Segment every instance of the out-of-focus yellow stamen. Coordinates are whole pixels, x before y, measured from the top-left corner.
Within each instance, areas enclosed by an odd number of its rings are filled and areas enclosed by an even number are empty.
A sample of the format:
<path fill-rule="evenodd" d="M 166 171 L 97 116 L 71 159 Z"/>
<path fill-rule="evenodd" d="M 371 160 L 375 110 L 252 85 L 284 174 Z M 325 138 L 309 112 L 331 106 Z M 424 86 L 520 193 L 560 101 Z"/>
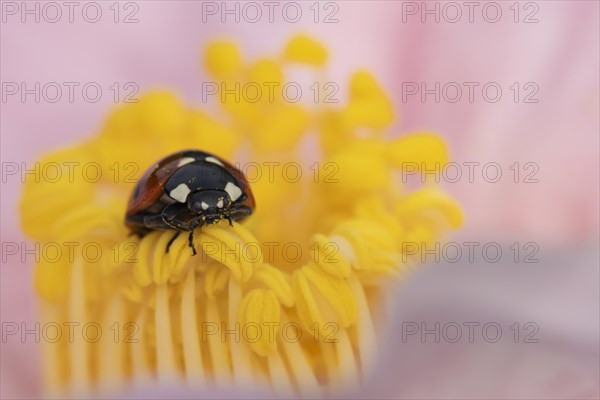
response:
<path fill-rule="evenodd" d="M 327 60 L 327 51 L 325 47 L 313 39 L 307 36 L 301 35 L 302 36 L 297 36 L 290 40 L 285 49 L 284 55 L 285 59 L 291 62 L 294 62 L 317 66 L 323 66 Z"/>

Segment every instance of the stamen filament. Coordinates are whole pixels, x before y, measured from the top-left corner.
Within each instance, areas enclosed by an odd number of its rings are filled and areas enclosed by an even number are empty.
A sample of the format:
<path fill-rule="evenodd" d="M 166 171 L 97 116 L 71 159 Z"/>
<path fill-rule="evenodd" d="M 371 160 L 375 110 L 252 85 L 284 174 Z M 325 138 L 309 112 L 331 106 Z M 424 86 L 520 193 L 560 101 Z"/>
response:
<path fill-rule="evenodd" d="M 174 378 L 177 370 L 175 360 L 171 327 L 171 317 L 170 319 L 168 284 L 165 283 L 156 285 L 155 297 L 155 322 L 156 344 L 157 368 L 157 376 L 159 381 L 168 382 Z"/>
<path fill-rule="evenodd" d="M 304 351 L 298 342 L 292 342 L 288 340 L 281 340 L 280 343 L 281 347 L 289 361 L 291 369 L 301 395 L 309 395 L 317 397 L 323 396 L 320 386 L 310 365 Z M 282 325 L 286 325 L 289 321 L 282 314 Z"/>
<path fill-rule="evenodd" d="M 356 299 L 360 324 L 357 324 L 358 348 L 358 353 L 360 358 L 360 362 L 363 371 L 368 370 L 372 363 L 372 358 L 376 351 L 377 345 L 375 330 L 371 314 L 364 290 L 357 277 L 355 276 L 350 276 L 349 282 Z"/>
<path fill-rule="evenodd" d="M 229 389 L 232 381 L 230 364 L 227 344 L 222 341 L 220 331 L 223 326 L 223 322 L 219 314 L 216 299 L 207 298 L 206 309 L 206 319 L 210 322 L 211 326 L 217 328 L 217 334 L 207 334 L 206 337 L 208 342 L 210 358 L 212 362 L 212 368 L 215 384 L 218 389 Z"/>
<path fill-rule="evenodd" d="M 79 394 L 84 393 L 90 386 L 91 381 L 89 371 L 89 349 L 85 340 L 74 340 L 68 347 L 70 363 L 69 364 L 70 370 L 71 392 Z M 71 280 L 69 296 L 68 313 L 69 322 L 76 322 L 83 324 L 88 320 L 85 309 L 86 305 L 86 299 L 84 290 L 83 264 L 80 257 L 76 257 L 71 270 Z"/>
<path fill-rule="evenodd" d="M 60 397 L 64 392 L 64 376 L 62 376 L 64 371 L 63 367 L 65 363 L 64 356 L 61 351 L 61 347 L 65 346 L 63 341 L 59 341 L 55 343 L 44 343 L 42 347 L 43 351 L 43 357 L 45 361 L 44 376 L 44 384 L 50 397 Z M 42 315 L 45 315 L 44 324 L 59 321 L 63 319 L 58 315 L 64 310 L 60 310 L 50 305 L 42 304 Z"/>
<path fill-rule="evenodd" d="M 189 386 L 196 387 L 203 387 L 206 382 L 205 372 L 202 362 L 202 355 L 200 343 L 200 339 L 198 335 L 198 329 L 196 305 L 196 295 L 195 268 L 190 267 L 187 274 L 182 298 L 181 309 L 182 337 L 183 344 L 184 366 L 186 381 Z"/>
<path fill-rule="evenodd" d="M 234 330 L 235 340 L 229 340 L 233 371 L 234 384 L 238 387 L 245 388 L 249 388 L 253 382 L 252 375 L 252 371 L 250 367 L 250 354 L 248 345 L 242 336 L 245 328 L 238 323 L 237 312 L 239 308 L 242 297 L 240 287 L 230 275 L 229 279 L 228 292 L 229 299 L 228 304 L 228 330 Z"/>
<path fill-rule="evenodd" d="M 360 376 L 360 372 L 358 369 L 357 361 L 346 329 L 341 327 L 335 336 L 336 341 L 335 346 L 337 355 L 338 369 L 338 374 L 339 372 L 341 382 L 345 382 L 346 388 L 349 386 L 352 387 L 358 385 Z"/>
<path fill-rule="evenodd" d="M 275 392 L 278 397 L 292 397 L 294 393 L 291 378 L 285 365 L 279 353 L 270 353 L 267 357 L 271 384 Z"/>
<path fill-rule="evenodd" d="M 101 338 L 101 345 L 97 357 L 99 361 L 98 380 L 100 385 L 105 385 L 111 387 L 119 386 L 124 383 L 125 372 L 124 367 L 125 347 L 121 342 L 126 340 L 123 336 L 126 323 L 122 324 L 125 319 L 123 301 L 118 295 L 114 295 L 109 298 L 104 317 L 106 324 L 102 325 L 109 328 L 111 333 L 116 333 L 115 337 L 105 337 Z"/>
<path fill-rule="evenodd" d="M 145 335 L 147 327 L 148 310 L 147 305 L 143 305 L 140 310 L 135 322 L 137 328 L 139 333 L 132 341 L 129 346 L 129 349 L 131 353 L 131 358 L 133 374 L 133 382 L 142 382 L 150 378 L 151 373 L 148 361 L 149 352 L 150 348 Z"/>

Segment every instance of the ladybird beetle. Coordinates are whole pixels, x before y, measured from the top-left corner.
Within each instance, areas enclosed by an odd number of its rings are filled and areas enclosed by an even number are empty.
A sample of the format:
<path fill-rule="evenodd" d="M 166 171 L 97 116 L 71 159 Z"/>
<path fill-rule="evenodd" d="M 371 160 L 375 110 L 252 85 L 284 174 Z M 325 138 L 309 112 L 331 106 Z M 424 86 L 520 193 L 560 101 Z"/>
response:
<path fill-rule="evenodd" d="M 196 252 L 193 242 L 194 229 L 200 226 L 214 224 L 225 218 L 231 226 L 233 221 L 239 221 L 250 215 L 255 207 L 255 201 L 247 180 L 243 173 L 231 164 L 218 156 L 200 150 L 185 150 L 167 156 L 159 161 L 145 173 L 137 183 L 128 204 L 125 221 L 132 233 L 141 237 L 153 230 L 160 229 L 177 231 L 167 244 L 166 253 L 181 231 L 189 231 L 188 243 L 195 256 Z"/>

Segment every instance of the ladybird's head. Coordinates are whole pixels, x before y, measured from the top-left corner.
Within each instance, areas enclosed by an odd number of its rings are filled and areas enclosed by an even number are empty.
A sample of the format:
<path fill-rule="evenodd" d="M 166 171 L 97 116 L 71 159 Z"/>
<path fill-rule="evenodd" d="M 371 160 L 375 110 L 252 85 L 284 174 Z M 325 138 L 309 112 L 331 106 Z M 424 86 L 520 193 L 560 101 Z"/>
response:
<path fill-rule="evenodd" d="M 231 202 L 228 193 L 222 190 L 201 190 L 190 195 L 187 201 L 188 208 L 196 215 L 200 217 L 205 224 L 212 224 L 218 222 L 228 212 Z"/>

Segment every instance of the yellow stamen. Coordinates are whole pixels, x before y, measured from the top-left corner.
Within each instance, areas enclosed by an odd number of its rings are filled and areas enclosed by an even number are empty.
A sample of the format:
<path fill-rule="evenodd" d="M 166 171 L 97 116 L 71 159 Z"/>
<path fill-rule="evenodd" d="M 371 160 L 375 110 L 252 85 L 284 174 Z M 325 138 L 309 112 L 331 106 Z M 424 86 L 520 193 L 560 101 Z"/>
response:
<path fill-rule="evenodd" d="M 295 36 L 288 44 L 285 49 L 284 55 L 285 59 L 291 62 L 303 63 L 316 66 L 323 66 L 327 60 L 327 50 L 318 42 L 307 36 Z"/>
<path fill-rule="evenodd" d="M 391 139 L 387 131 L 396 114 L 384 89 L 368 71 L 358 71 L 349 82 L 349 98 L 336 108 L 287 102 L 281 92 L 272 99 L 256 101 L 225 99 L 222 105 L 227 118 L 216 120 L 204 110 L 186 106 L 174 95 L 166 92 L 151 93 L 113 112 L 96 137 L 78 146 L 52 153 L 42 159 L 42 165 L 80 160 L 102 166 L 103 177 L 96 184 L 82 179 L 47 182 L 26 181 L 21 202 L 22 222 L 25 232 L 43 245 L 56 241 L 63 250 L 67 243 L 77 242 L 73 258 L 68 251 L 54 261 L 42 257 L 36 267 L 35 284 L 40 297 L 43 320 L 98 324 L 104 332 L 100 342 L 61 339 L 44 345 L 46 393 L 54 397 L 93 395 L 98 388 L 130 387 L 149 381 L 184 383 L 193 388 L 269 392 L 279 396 L 306 397 L 334 396 L 361 383 L 372 367 L 382 326 L 379 314 L 386 304 L 388 283 L 406 274 L 417 258 L 406 259 L 404 242 L 431 243 L 448 229 L 460 227 L 464 218 L 458 204 L 431 181 L 410 192 L 396 177 L 411 164 L 412 171 L 446 165 L 450 157 L 441 138 L 424 131 Z M 199 253 L 192 257 L 187 234 L 180 235 L 165 253 L 174 231 L 152 231 L 140 239 L 129 236 L 123 218 L 136 179 L 166 153 L 187 148 L 198 148 L 241 163 L 240 169 L 247 174 L 258 205 L 252 216 L 231 226 L 225 221 L 196 229 L 193 243 Z M 311 38 L 300 36 L 292 39 L 277 57 L 263 57 L 245 64 L 235 43 L 222 41 L 207 46 L 204 62 L 210 74 L 228 89 L 249 83 L 287 83 L 288 67 L 318 66 L 313 72 L 323 76 L 328 57 L 326 48 Z M 88 244 L 101 253 L 97 259 L 80 250 Z"/>

